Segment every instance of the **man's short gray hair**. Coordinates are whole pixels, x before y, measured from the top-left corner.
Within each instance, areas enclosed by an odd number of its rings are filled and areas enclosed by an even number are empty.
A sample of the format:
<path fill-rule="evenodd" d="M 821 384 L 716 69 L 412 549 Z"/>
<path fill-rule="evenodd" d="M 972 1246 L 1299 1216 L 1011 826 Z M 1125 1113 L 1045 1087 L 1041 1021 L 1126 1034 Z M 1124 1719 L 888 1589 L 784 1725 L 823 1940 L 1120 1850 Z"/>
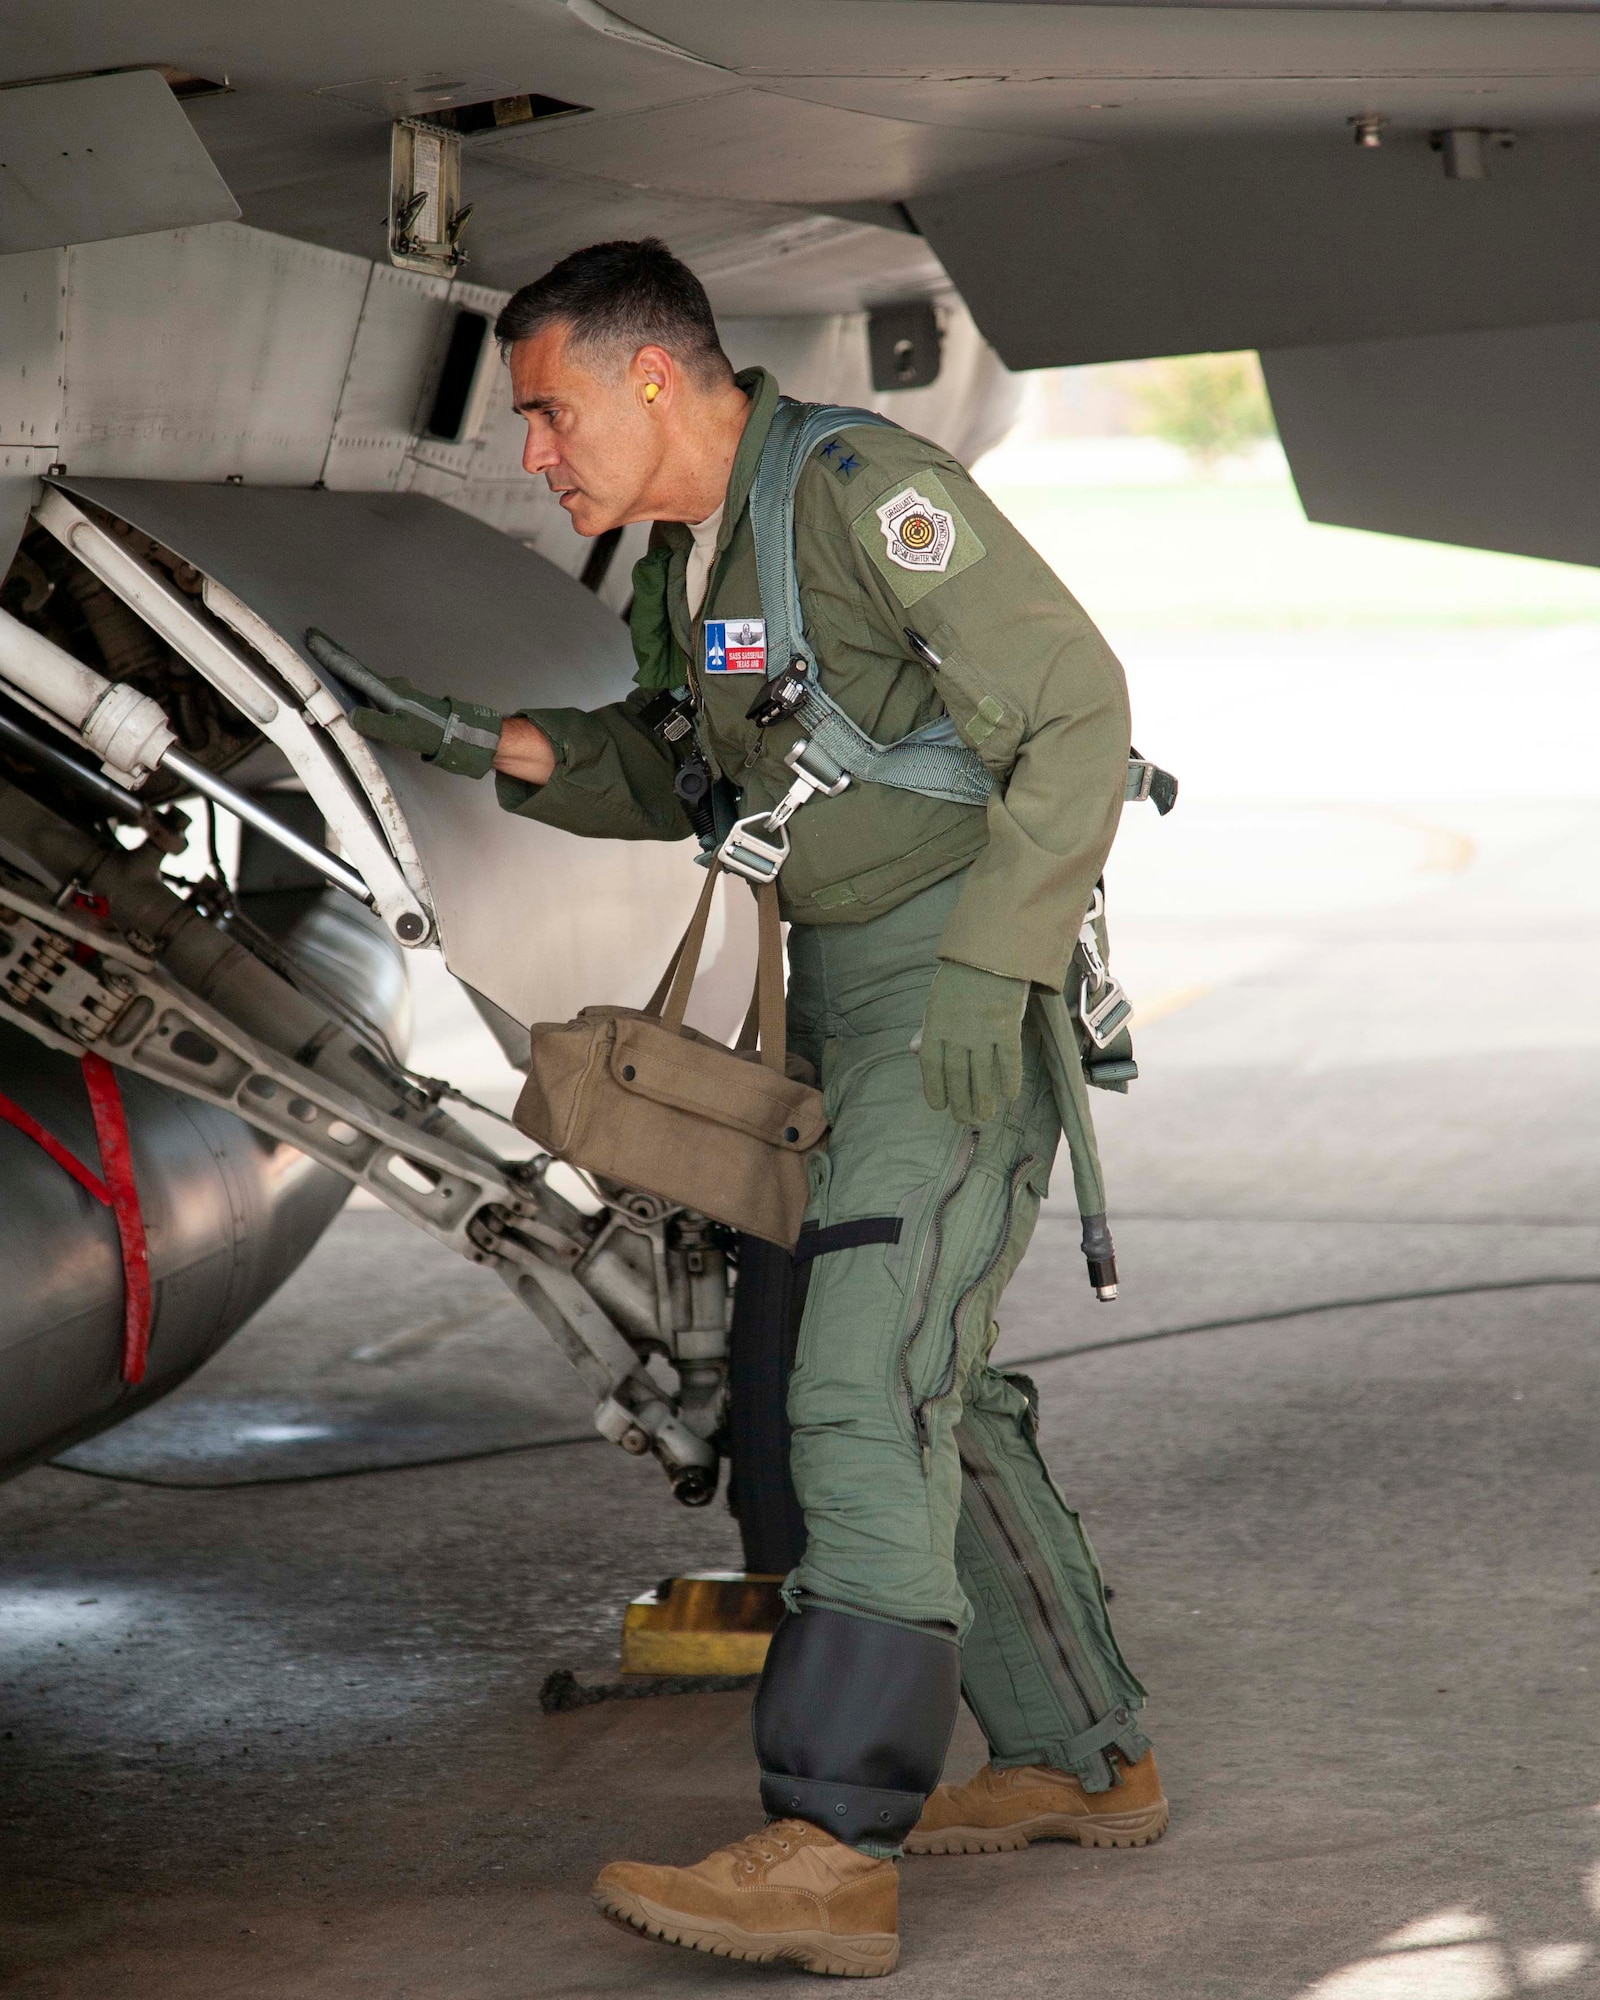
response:
<path fill-rule="evenodd" d="M 573 346 L 582 352 L 617 356 L 623 363 L 647 343 L 663 347 L 704 385 L 732 378 L 732 367 L 721 345 L 709 300 L 701 281 L 657 238 L 600 243 L 576 251 L 512 296 L 498 316 L 494 333 L 503 346 L 535 336 L 554 324 L 567 327 Z"/>

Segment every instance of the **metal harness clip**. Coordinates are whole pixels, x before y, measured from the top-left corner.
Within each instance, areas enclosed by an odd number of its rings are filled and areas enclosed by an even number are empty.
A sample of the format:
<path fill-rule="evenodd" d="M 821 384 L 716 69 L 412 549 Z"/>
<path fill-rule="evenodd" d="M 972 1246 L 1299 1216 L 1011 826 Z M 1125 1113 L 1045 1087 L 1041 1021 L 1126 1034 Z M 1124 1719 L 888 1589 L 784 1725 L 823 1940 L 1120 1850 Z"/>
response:
<path fill-rule="evenodd" d="M 1079 1001 L 1079 1017 L 1087 1035 L 1097 1049 L 1104 1050 L 1120 1029 L 1133 1018 L 1133 1006 L 1119 982 L 1108 975 L 1099 989 L 1092 989 L 1088 978 L 1081 983 Z"/>
<path fill-rule="evenodd" d="M 723 868 L 758 883 L 774 881 L 789 855 L 791 845 L 786 822 L 814 796 L 836 797 L 851 783 L 850 775 L 819 751 L 814 751 L 808 739 L 799 739 L 785 755 L 784 761 L 795 774 L 795 782 L 774 808 L 736 820 L 717 852 Z M 761 836 L 778 834 L 777 842 Z"/>
<path fill-rule="evenodd" d="M 1096 1049 L 1104 1050 L 1122 1027 L 1132 1020 L 1134 1009 L 1119 981 L 1111 976 L 1100 954 L 1093 924 L 1104 910 L 1103 890 L 1096 886 L 1078 940 L 1089 972 L 1080 984 L 1079 1017 L 1085 1032 Z"/>

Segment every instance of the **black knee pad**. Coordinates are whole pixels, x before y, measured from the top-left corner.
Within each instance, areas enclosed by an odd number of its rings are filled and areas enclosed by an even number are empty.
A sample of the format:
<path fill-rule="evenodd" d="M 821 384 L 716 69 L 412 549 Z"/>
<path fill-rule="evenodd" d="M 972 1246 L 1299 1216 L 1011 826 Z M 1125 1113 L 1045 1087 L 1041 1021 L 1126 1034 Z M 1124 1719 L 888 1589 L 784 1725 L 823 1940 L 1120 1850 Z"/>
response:
<path fill-rule="evenodd" d="M 797 1817 L 818 1825 L 847 1843 L 898 1846 L 919 1818 L 925 1798 L 938 1782 L 960 1701 L 961 1652 L 953 1640 L 823 1608 L 787 1614 L 772 1640 L 751 1716 L 764 1809 L 775 1817 Z"/>

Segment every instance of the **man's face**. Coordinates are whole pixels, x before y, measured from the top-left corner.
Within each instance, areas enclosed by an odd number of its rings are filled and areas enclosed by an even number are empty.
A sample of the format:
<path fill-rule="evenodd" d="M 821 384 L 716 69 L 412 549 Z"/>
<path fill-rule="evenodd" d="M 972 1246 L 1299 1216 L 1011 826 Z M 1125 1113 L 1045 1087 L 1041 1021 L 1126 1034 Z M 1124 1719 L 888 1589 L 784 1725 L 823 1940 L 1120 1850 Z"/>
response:
<path fill-rule="evenodd" d="M 526 417 L 529 432 L 522 463 L 529 474 L 543 473 L 580 534 L 590 537 L 650 515 L 645 496 L 661 457 L 661 435 L 643 400 L 647 374 L 640 361 L 658 351 L 646 349 L 611 380 L 588 364 L 601 358 L 570 353 L 566 329 L 557 324 L 511 346 L 510 367 L 514 408 Z"/>

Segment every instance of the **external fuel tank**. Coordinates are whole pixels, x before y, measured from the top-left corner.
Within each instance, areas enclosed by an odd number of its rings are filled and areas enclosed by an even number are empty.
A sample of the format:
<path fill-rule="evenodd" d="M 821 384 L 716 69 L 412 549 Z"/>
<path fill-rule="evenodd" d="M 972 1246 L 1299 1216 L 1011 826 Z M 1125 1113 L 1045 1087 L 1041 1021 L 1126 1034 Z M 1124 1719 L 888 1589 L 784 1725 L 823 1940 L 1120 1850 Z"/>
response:
<path fill-rule="evenodd" d="M 350 1194 L 348 1181 L 224 1111 L 125 1071 L 119 1073 L 150 1257 L 152 1317 L 146 1378 L 135 1388 L 121 1381 L 123 1276 L 113 1215 L 19 1129 L 0 1121 L 0 1465 L 14 1473 L 116 1423 L 167 1393 L 224 1344 L 301 1262 Z M 399 950 L 375 919 L 335 890 L 280 898 L 277 944 L 288 958 L 313 970 L 318 982 L 403 1045 L 409 996 Z M 96 1173 L 101 1163 L 80 1064 L 0 1022 L 0 1089 Z"/>

